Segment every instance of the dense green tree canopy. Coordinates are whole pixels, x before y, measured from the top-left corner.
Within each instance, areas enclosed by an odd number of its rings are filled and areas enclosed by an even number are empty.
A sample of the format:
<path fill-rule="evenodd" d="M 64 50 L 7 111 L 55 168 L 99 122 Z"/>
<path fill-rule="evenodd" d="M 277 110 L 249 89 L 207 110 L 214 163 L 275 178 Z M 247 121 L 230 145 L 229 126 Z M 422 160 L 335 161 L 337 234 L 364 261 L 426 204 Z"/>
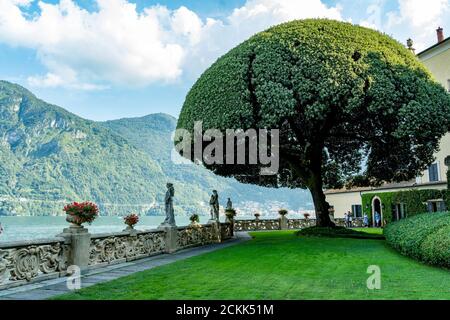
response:
<path fill-rule="evenodd" d="M 325 224 L 330 224 L 324 212 L 329 210 L 321 189 L 342 187 L 346 183 L 376 183 L 407 180 L 414 177 L 431 162 L 443 134 L 449 130 L 450 114 L 450 98 L 443 88 L 436 82 L 410 50 L 388 36 L 370 29 L 330 20 L 313 19 L 290 22 L 273 27 L 252 37 L 220 58 L 201 76 L 187 95 L 177 126 L 192 131 L 195 121 L 203 120 L 203 130 L 214 128 L 222 131 L 226 129 L 273 128 L 281 129 L 281 165 L 278 176 L 260 176 L 258 166 L 209 165 L 208 168 L 221 175 L 236 177 L 240 181 L 266 185 L 310 188 L 316 208 Z"/>

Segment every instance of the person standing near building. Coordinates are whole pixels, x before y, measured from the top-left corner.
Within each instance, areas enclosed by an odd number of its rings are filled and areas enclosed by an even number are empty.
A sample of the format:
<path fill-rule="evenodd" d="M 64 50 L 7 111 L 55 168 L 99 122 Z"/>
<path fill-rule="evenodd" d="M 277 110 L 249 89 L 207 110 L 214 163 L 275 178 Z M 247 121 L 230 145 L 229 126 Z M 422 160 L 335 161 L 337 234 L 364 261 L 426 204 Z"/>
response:
<path fill-rule="evenodd" d="M 381 227 L 381 216 L 379 212 L 377 211 L 375 211 L 375 216 L 374 214 L 375 222 L 375 227 Z"/>
<path fill-rule="evenodd" d="M 352 228 L 353 226 L 353 222 L 352 224 L 353 220 L 352 213 L 350 212 L 348 212 L 349 226 L 349 228 Z"/>
<path fill-rule="evenodd" d="M 363 218 L 363 225 L 366 229 L 369 225 L 368 217 L 366 213 L 364 213 Z"/>
<path fill-rule="evenodd" d="M 347 213 L 347 227 L 350 228 L 352 227 L 352 214 L 349 210 Z"/>

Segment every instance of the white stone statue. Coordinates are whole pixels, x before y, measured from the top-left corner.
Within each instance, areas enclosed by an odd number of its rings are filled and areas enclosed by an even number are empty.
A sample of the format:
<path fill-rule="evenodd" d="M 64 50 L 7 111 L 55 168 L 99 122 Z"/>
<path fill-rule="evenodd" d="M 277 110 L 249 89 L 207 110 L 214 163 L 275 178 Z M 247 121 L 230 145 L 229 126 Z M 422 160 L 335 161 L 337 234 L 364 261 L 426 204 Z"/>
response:
<path fill-rule="evenodd" d="M 228 198 L 226 206 L 226 210 L 230 210 L 233 209 L 233 205 L 231 200 L 232 199 Z"/>
<path fill-rule="evenodd" d="M 211 216 L 211 220 L 215 220 L 218 221 L 219 219 L 219 201 L 218 194 L 216 190 L 213 190 L 213 194 L 211 196 L 210 201 L 210 205 L 211 211 L 210 209 Z"/>

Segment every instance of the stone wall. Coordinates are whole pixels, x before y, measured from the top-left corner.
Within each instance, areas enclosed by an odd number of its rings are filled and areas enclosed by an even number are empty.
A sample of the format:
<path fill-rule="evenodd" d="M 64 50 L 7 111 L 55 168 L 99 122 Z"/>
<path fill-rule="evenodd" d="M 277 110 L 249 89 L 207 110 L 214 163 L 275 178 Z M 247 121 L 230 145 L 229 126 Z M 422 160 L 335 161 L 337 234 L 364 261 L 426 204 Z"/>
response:
<path fill-rule="evenodd" d="M 214 223 L 203 225 L 198 224 L 181 227 L 173 227 L 144 231 L 140 231 L 132 229 L 123 232 L 99 234 L 90 234 L 86 228 L 68 228 L 59 236 L 54 238 L 31 241 L 12 242 L 0 244 L 0 290 L 33 282 L 65 276 L 70 265 L 77 265 L 82 271 L 100 267 L 144 258 L 154 255 L 175 252 L 182 249 L 230 240 L 233 235 L 232 223 L 225 223 Z"/>

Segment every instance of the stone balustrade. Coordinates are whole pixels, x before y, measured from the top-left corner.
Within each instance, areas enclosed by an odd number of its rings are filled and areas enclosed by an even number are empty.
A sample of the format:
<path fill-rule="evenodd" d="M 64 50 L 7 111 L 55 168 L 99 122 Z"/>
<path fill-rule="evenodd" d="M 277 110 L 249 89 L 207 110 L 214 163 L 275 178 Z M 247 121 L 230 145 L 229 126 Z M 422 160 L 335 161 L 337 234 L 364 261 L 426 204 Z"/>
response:
<path fill-rule="evenodd" d="M 287 229 L 293 230 L 297 229 L 301 229 L 311 227 L 316 225 L 316 220 L 314 219 L 288 219 Z"/>
<path fill-rule="evenodd" d="M 125 232 L 113 234 L 97 235 L 93 235 L 90 242 L 89 253 L 89 266 L 100 266 L 113 263 L 121 263 L 147 257 L 153 255 L 164 253 L 166 245 L 165 242 L 165 232 L 160 230 L 154 230 L 146 232 L 139 231 L 137 232 Z"/>
<path fill-rule="evenodd" d="M 0 244 L 0 288 L 22 285 L 27 283 L 35 279 L 46 279 L 65 275 L 70 248 L 70 244 L 66 243 L 64 238 L 44 239 L 36 241 L 20 241 Z"/>
<path fill-rule="evenodd" d="M 350 227 L 356 228 L 360 228 L 364 227 L 363 218 L 353 218 L 352 221 L 352 226 Z M 334 221 L 337 226 L 345 227 L 346 226 L 344 218 L 335 218 Z"/>
<path fill-rule="evenodd" d="M 4 243 L 0 244 L 0 290 L 36 281 L 66 276 L 68 266 L 75 265 L 83 270 L 145 258 L 154 255 L 175 252 L 182 249 L 225 241 L 231 239 L 235 231 L 286 230 L 300 229 L 316 225 L 315 219 L 288 219 L 283 216 L 278 219 L 235 220 L 223 223 L 197 224 L 181 227 L 168 227 L 146 231 L 140 231 L 132 229 L 122 232 L 99 234 L 90 234 L 86 228 L 68 228 L 56 238 Z M 352 227 L 363 227 L 363 220 L 358 218 L 352 221 Z M 345 219 L 335 219 L 335 223 L 339 226 L 345 226 Z"/>
<path fill-rule="evenodd" d="M 222 242 L 231 239 L 233 235 L 232 222 L 214 223 L 202 225 L 198 224 L 181 227 L 168 227 L 146 231 L 140 231 L 132 229 L 121 232 L 100 234 L 90 234 L 86 228 L 68 228 L 57 237 L 50 239 L 2 243 L 0 245 L 0 290 L 39 281 L 65 276 L 69 266 L 76 265 L 83 271 L 107 265 L 121 263 L 164 253 L 171 253 L 186 248 Z"/>
<path fill-rule="evenodd" d="M 263 219 L 241 220 L 234 220 L 234 231 L 252 231 L 275 230 L 297 230 L 309 227 L 316 226 L 316 219 L 288 219 L 284 216 L 277 219 Z M 363 218 L 353 218 L 352 223 L 352 227 L 363 227 Z M 333 220 L 337 226 L 346 226 L 344 218 L 337 218 Z"/>
<path fill-rule="evenodd" d="M 235 220 L 234 223 L 234 231 L 248 231 L 269 230 L 280 230 L 281 228 L 280 223 L 280 219 L 256 219 L 252 220 Z"/>

